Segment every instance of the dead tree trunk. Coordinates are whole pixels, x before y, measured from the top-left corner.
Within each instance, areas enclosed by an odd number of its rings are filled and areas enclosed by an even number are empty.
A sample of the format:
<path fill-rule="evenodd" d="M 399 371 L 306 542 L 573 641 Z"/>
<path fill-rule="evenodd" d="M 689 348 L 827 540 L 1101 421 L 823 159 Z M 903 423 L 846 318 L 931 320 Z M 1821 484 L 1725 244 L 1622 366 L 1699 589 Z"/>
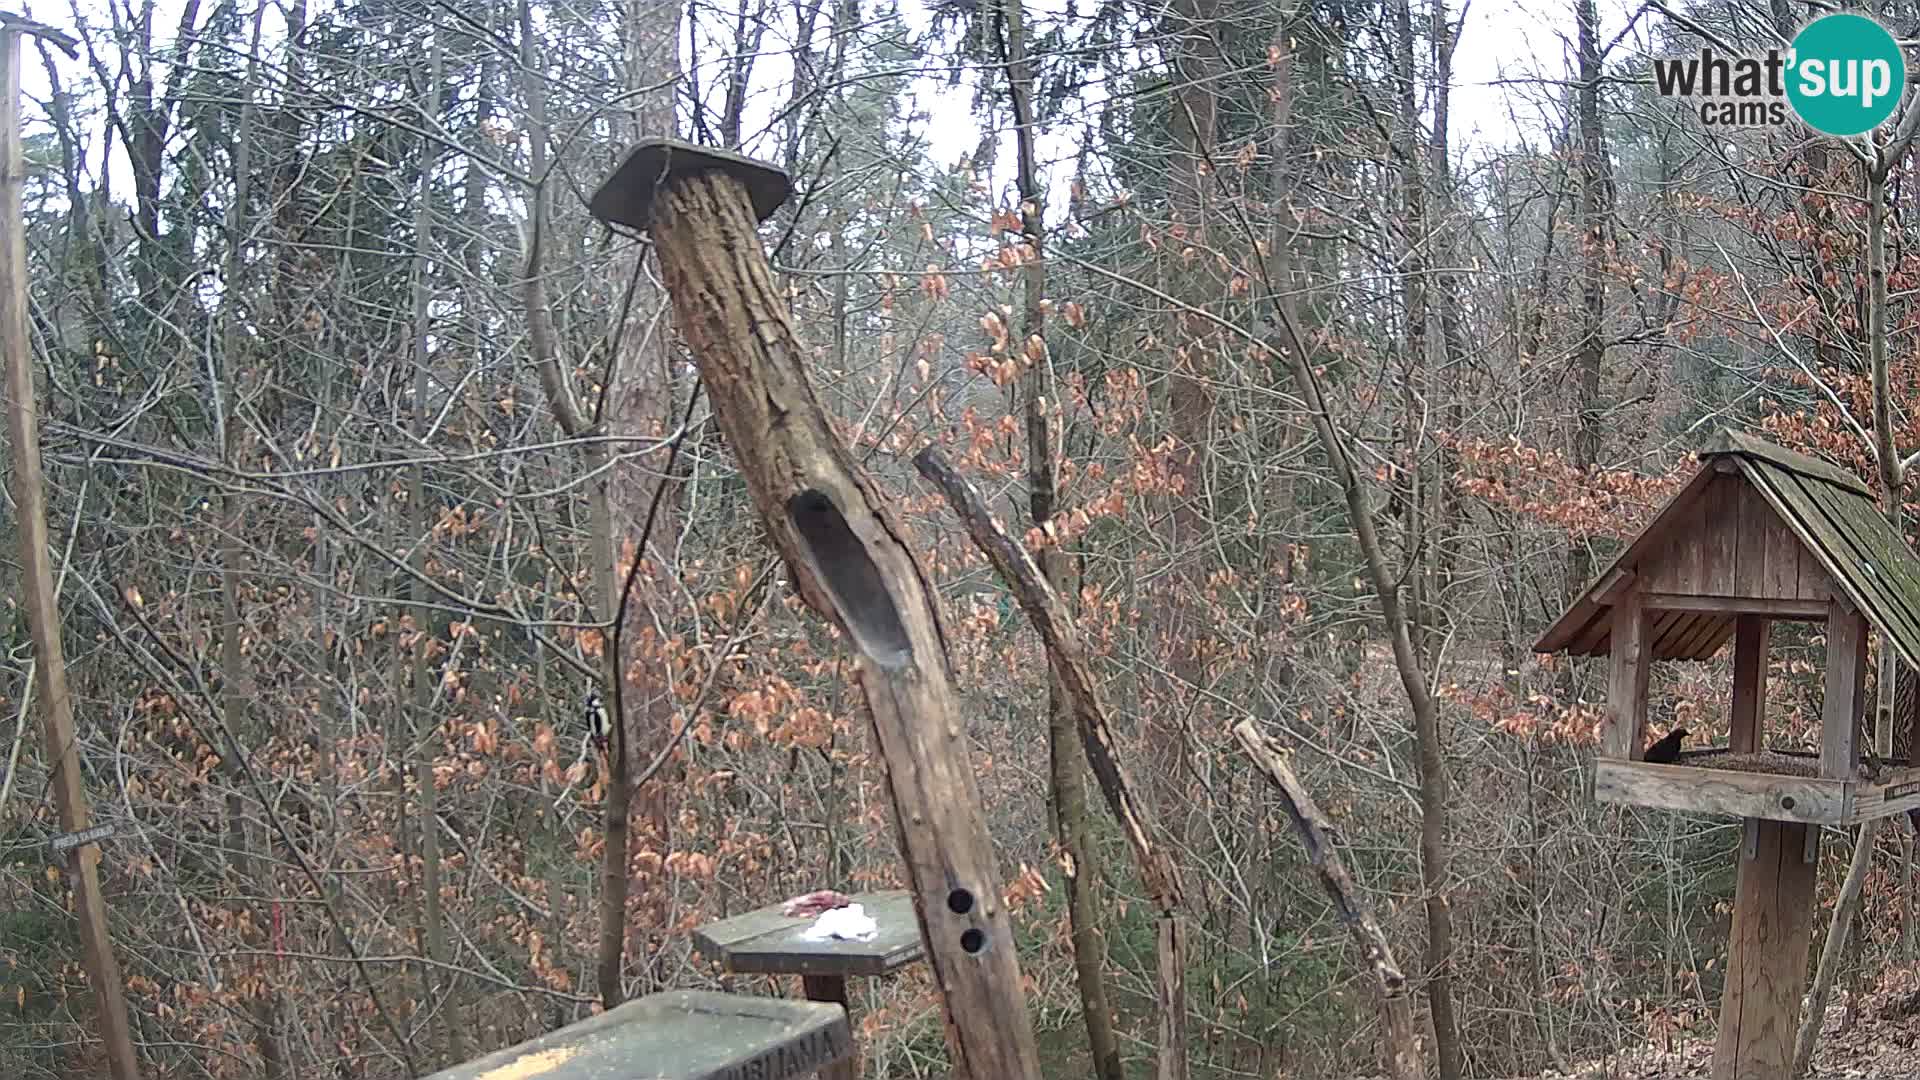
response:
<path fill-rule="evenodd" d="M 882 492 L 839 439 L 806 377 L 800 344 L 754 229 L 791 191 L 786 175 L 766 164 L 670 140 L 644 142 L 589 204 L 597 218 L 651 231 L 676 318 L 708 388 L 715 414 L 765 526 L 802 599 L 846 634 L 853 646 L 876 745 L 886 762 L 895 818 L 933 977 L 943 995 L 947 1033 L 957 1073 L 983 1080 L 1038 1077 L 1037 1053 L 995 859 L 965 745 L 966 736 L 932 583 L 903 539 L 906 531 Z"/>

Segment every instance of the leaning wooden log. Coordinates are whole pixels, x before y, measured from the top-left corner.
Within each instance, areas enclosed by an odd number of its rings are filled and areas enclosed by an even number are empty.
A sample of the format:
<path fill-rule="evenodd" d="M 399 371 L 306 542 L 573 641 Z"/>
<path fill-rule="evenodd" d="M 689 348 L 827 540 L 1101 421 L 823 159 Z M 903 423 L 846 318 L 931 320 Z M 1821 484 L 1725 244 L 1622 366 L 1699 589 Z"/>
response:
<path fill-rule="evenodd" d="M 958 1073 L 980 1080 L 1038 1077 L 1037 1055 L 1008 915 L 972 767 L 934 592 L 886 498 L 834 433 L 802 366 L 803 353 L 755 230 L 790 193 L 786 174 L 757 161 L 668 139 L 641 144 L 591 201 L 597 218 L 650 231 L 678 325 L 693 353 L 719 422 L 763 522 L 803 601 L 844 631 L 854 646 L 875 742 L 885 762 L 900 841 L 934 978 L 943 995 L 948 1039 Z"/>
<path fill-rule="evenodd" d="M 1008 534 L 994 518 L 980 494 L 930 446 L 913 459 L 920 473 L 940 488 L 976 544 L 1011 590 L 1041 635 L 1052 671 L 1077 722 L 1088 760 L 1113 815 L 1121 827 L 1147 891 L 1158 912 L 1156 1007 L 1160 1018 L 1157 1080 L 1183 1080 L 1188 1075 L 1185 1033 L 1183 883 L 1176 863 L 1155 840 L 1156 828 L 1149 808 L 1138 798 L 1115 749 L 1106 705 L 1090 667 L 1073 616 L 1025 547 Z"/>
<path fill-rule="evenodd" d="M 1250 717 L 1241 719 L 1231 731 L 1249 758 L 1273 782 L 1339 919 L 1366 957 L 1378 994 L 1389 1075 L 1396 1080 L 1423 1080 L 1425 1074 L 1406 977 L 1396 964 L 1385 935 L 1370 906 L 1360 894 L 1328 835 L 1331 825 L 1287 762 L 1287 751 L 1261 734 Z"/>

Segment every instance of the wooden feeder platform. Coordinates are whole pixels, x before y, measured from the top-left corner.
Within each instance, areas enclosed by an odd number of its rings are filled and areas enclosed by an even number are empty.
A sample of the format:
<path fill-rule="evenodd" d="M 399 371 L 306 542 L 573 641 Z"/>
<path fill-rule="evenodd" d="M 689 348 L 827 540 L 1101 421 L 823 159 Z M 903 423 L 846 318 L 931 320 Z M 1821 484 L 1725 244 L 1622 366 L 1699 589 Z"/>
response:
<path fill-rule="evenodd" d="M 1920 808 L 1920 767 L 1881 769 L 1877 778 L 1832 779 L 1819 776 L 1819 755 L 1796 751 L 1737 752 L 1725 747 L 1682 752 L 1679 763 L 1667 764 L 1605 758 L 1595 761 L 1594 798 L 1601 803 L 1819 825 L 1850 826 Z"/>

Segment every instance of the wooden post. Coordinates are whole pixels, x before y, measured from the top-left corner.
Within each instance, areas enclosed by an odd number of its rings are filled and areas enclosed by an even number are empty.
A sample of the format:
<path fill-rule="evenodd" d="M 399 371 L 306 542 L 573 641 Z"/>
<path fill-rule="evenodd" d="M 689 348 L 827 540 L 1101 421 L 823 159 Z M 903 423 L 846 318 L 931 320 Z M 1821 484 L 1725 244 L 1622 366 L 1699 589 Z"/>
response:
<path fill-rule="evenodd" d="M 1757 832 L 1756 850 L 1751 857 L 1742 847 L 1718 1038 L 1712 1069 L 1713 1080 L 1789 1080 L 1795 1037 L 1805 984 L 1815 891 L 1816 861 L 1805 857 L 1810 848 L 1817 850 L 1818 826 L 1761 819 L 1751 824 Z"/>
<path fill-rule="evenodd" d="M 834 975 L 802 975 L 804 997 L 809 1001 L 838 1004 L 847 1015 L 851 1025 L 851 1011 L 846 976 Z M 861 1076 L 857 1040 L 849 1038 L 850 1052 L 844 1060 L 820 1068 L 816 1080 L 857 1080 Z"/>
<path fill-rule="evenodd" d="M 876 745 L 886 764 L 895 817 L 934 982 L 941 989 L 956 1074 L 979 1080 L 1021 1080 L 1039 1076 L 1036 1047 L 997 868 L 966 746 L 965 717 L 957 701 L 936 602 L 928 577 L 902 539 L 907 533 L 886 497 L 837 437 L 803 370 L 804 353 L 755 231 L 791 191 L 785 173 L 752 159 L 661 138 L 641 144 L 593 197 L 589 207 L 599 219 L 651 231 L 674 311 L 759 513 L 803 600 L 846 633 L 854 648 Z"/>
<path fill-rule="evenodd" d="M 1820 770 L 1824 778 L 1854 780 L 1860 749 L 1859 729 L 1863 714 L 1867 651 L 1867 625 L 1864 616 L 1849 603 L 1836 596 L 1829 603 L 1826 639 L 1825 693 L 1823 702 Z"/>
<path fill-rule="evenodd" d="M 1729 749 L 1735 752 L 1755 752 L 1764 745 L 1764 728 L 1768 655 L 1771 621 L 1763 616 L 1738 615 L 1736 621 L 1734 669 Z"/>
<path fill-rule="evenodd" d="M 1614 603 L 1611 627 L 1610 671 L 1607 716 L 1600 751 L 1602 756 L 1624 760 L 1639 760 L 1644 752 L 1647 717 L 1647 694 L 1650 662 L 1647 619 L 1638 585 L 1627 589 Z"/>
<path fill-rule="evenodd" d="M 27 313 L 26 250 L 22 189 L 25 177 L 20 111 L 21 34 L 28 33 L 52 39 L 73 56 L 71 39 L 9 16 L 0 18 L 0 79 L 4 79 L 4 114 L 0 120 L 0 252 L 5 256 L 0 265 L 0 338 L 4 343 L 7 378 L 7 423 L 13 458 L 13 492 L 20 534 L 22 582 L 36 669 L 51 787 L 63 832 L 74 833 L 89 828 L 89 810 L 81 780 L 49 542 Z M 120 970 L 112 950 L 98 875 L 99 847 L 81 843 L 66 852 L 66 871 L 75 895 L 83 959 L 99 1011 L 95 1020 L 114 1080 L 136 1080 L 140 1075 L 132 1044 Z"/>

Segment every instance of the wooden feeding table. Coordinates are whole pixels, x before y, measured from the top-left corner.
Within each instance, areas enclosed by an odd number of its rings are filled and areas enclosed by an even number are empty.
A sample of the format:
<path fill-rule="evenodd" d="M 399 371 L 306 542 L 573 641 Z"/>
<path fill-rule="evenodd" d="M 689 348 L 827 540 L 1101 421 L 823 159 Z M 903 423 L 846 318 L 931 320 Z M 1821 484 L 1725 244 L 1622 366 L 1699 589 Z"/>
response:
<path fill-rule="evenodd" d="M 802 935 L 814 918 L 784 915 L 781 902 L 697 928 L 693 936 L 698 950 L 734 974 L 797 974 L 802 976 L 804 995 L 811 1001 L 833 1003 L 848 1010 L 847 977 L 889 975 L 924 958 L 923 946 L 910 892 L 899 890 L 850 896 L 876 922 L 877 934 L 870 940 L 807 941 Z M 857 1061 L 850 1056 L 848 1061 L 822 1073 L 823 1080 L 857 1076 Z"/>
<path fill-rule="evenodd" d="M 843 1010 L 825 1004 L 682 989 L 654 994 L 532 1040 L 437 1073 L 427 1080 L 724 1080 L 783 1080 L 810 1076 L 851 1056 L 851 1033 Z"/>
<path fill-rule="evenodd" d="M 1850 825 L 1920 807 L 1920 768 L 1861 765 L 1869 628 L 1909 667 L 1920 666 L 1920 561 L 1881 514 L 1867 485 L 1838 467 L 1729 430 L 1702 453 L 1702 467 L 1538 641 L 1536 651 L 1609 658 L 1608 703 L 1593 775 L 1598 802 L 1742 817 L 1745 826 L 1714 1075 L 1717 1080 L 1787 1080 L 1805 979 L 1820 825 Z M 1735 647 L 1729 746 L 1684 752 L 1670 764 L 1646 762 L 1649 665 L 1656 660 L 1707 660 L 1732 641 Z M 1765 749 L 1765 701 L 1769 627 L 1780 620 L 1826 623 L 1827 651 L 1819 751 L 1805 754 Z"/>
<path fill-rule="evenodd" d="M 1771 820 L 1817 825 L 1850 826 L 1920 807 L 1920 768 L 1860 769 L 1852 779 L 1823 777 L 1818 754 L 1786 750 L 1737 752 L 1725 746 L 1684 752 L 1673 765 L 1603 758 L 1596 759 L 1594 786 L 1596 801 L 1661 809 L 1722 814 L 1750 820 Z"/>

